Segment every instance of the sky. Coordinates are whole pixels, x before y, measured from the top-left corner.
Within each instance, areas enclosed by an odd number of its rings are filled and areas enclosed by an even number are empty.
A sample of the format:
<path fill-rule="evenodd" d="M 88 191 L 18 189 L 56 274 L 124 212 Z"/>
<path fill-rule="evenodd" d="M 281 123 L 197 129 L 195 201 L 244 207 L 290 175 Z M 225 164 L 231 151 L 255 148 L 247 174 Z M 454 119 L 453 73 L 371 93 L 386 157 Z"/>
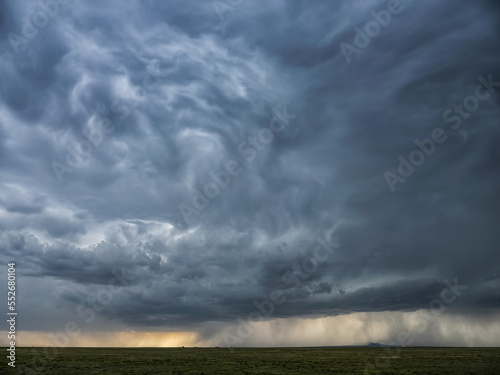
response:
<path fill-rule="evenodd" d="M 145 1 L 1 1 L 0 9 L 0 278 L 7 281 L 7 263 L 16 262 L 18 338 L 20 345 L 89 346 L 269 346 L 363 345 L 372 342 L 419 345 L 500 346 L 500 199 L 499 149 L 500 79 L 500 4 L 494 0 L 462 1 L 263 0 Z M 1 327 L 0 343 L 7 344 L 7 325 Z M 2 287 L 0 298 L 7 301 L 7 287 Z"/>

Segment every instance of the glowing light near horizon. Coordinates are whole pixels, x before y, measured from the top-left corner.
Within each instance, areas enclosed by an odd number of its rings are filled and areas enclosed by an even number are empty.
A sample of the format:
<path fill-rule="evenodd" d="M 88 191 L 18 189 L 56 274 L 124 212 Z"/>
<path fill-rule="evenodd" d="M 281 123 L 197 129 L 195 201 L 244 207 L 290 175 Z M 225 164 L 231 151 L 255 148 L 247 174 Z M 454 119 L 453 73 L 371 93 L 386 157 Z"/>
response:
<path fill-rule="evenodd" d="M 400 333 L 407 332 L 412 345 L 463 346 L 498 346 L 498 337 L 500 337 L 500 314 L 485 315 L 482 319 L 461 315 L 446 314 L 434 316 L 423 310 L 411 312 L 367 312 L 319 318 L 299 318 L 275 319 L 255 324 L 251 334 L 238 345 L 228 344 L 224 338 L 224 333 L 236 334 L 238 324 L 226 323 L 208 323 L 200 328 L 200 332 L 138 332 L 134 331 L 116 332 L 83 332 L 73 338 L 68 346 L 83 347 L 171 347 L 246 346 L 251 347 L 264 346 L 327 346 L 362 345 L 372 342 L 376 342 L 388 344 L 396 342 Z M 53 336 L 46 332 L 24 332 L 19 333 L 19 346 L 55 346 Z M 204 328 L 217 327 L 216 333 L 211 335 L 202 334 Z M 7 337 L 6 332 L 2 332 L 0 337 Z"/>

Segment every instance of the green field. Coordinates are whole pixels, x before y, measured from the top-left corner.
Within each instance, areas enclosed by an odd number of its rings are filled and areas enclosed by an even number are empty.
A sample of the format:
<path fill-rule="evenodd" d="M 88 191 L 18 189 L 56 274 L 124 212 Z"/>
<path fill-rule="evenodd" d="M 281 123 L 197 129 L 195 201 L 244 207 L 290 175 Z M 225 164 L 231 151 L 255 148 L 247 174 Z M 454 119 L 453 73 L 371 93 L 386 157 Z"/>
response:
<path fill-rule="evenodd" d="M 16 355 L 16 369 L 12 369 L 5 364 L 3 373 L 67 375 L 80 374 L 209 374 L 383 374 L 445 374 L 456 375 L 467 374 L 496 375 L 500 374 L 500 348 L 391 348 L 389 353 L 387 348 L 241 348 L 237 349 L 217 348 L 58 348 L 55 355 L 51 349 L 43 348 L 18 348 Z"/>

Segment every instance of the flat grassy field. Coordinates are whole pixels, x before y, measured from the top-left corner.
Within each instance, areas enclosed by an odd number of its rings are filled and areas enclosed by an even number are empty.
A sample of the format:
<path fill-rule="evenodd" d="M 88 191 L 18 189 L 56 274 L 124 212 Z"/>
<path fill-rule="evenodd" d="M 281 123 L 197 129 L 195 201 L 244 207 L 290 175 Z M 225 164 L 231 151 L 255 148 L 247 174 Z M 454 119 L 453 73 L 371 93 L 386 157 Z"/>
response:
<path fill-rule="evenodd" d="M 5 362 L 0 373 L 67 375 L 84 374 L 143 374 L 229 374 L 366 374 L 445 374 L 456 375 L 467 374 L 500 375 L 500 348 L 299 348 L 241 348 L 237 349 L 217 348 L 58 348 L 55 355 L 51 349 L 43 348 L 18 348 L 16 355 L 16 369 L 9 368 Z"/>

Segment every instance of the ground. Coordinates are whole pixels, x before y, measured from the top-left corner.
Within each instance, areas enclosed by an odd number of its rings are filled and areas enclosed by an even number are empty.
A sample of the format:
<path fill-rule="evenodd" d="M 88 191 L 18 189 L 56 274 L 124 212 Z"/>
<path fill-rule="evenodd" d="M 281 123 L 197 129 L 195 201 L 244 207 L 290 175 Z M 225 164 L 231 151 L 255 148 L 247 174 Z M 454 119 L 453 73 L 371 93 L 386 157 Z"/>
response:
<path fill-rule="evenodd" d="M 16 369 L 11 369 L 5 362 L 4 369 L 0 373 L 67 375 L 88 374 L 139 374 L 143 375 L 152 374 L 229 374 L 306 374 L 445 374 L 456 375 L 467 374 L 500 375 L 500 348 L 251 348 L 230 349 L 226 348 L 57 348 L 57 354 L 50 348 L 18 348 L 16 354 Z"/>

